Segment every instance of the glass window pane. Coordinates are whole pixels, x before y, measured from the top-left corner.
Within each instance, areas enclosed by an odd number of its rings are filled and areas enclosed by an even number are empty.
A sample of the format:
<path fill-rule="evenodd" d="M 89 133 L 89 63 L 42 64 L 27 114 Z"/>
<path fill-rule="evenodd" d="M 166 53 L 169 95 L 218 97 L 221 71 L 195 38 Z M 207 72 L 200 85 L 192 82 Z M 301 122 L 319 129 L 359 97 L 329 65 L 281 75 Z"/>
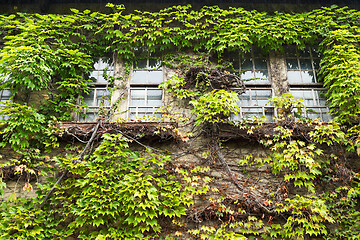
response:
<path fill-rule="evenodd" d="M 95 122 L 97 117 L 97 114 L 95 113 L 86 113 L 85 118 L 84 116 L 80 116 L 80 121 L 83 122 Z"/>
<path fill-rule="evenodd" d="M 303 91 L 297 90 L 290 90 L 289 93 L 295 98 L 302 99 L 304 98 Z"/>
<path fill-rule="evenodd" d="M 149 66 L 147 66 L 147 61 L 148 63 L 147 59 L 142 59 L 138 60 L 135 64 L 134 62 L 134 69 L 145 69 Z"/>
<path fill-rule="evenodd" d="M 6 89 L 5 89 L 1 91 L 1 100 L 9 100 L 12 95 L 10 90 Z"/>
<path fill-rule="evenodd" d="M 105 61 L 103 60 L 105 59 L 100 58 L 98 62 L 97 68 L 98 67 L 97 69 L 101 70 L 105 69 L 108 65 L 109 64 Z"/>
<path fill-rule="evenodd" d="M 301 71 L 302 78 L 302 82 L 305 83 L 315 83 L 315 80 L 313 71 Z"/>
<path fill-rule="evenodd" d="M 88 106 L 94 106 L 95 104 L 95 99 L 94 101 L 95 94 L 95 90 L 90 90 L 89 94 L 85 95 L 83 101 L 84 99 L 84 103 Z"/>
<path fill-rule="evenodd" d="M 314 59 L 313 61 L 314 69 L 316 70 L 320 68 L 320 59 Z"/>
<path fill-rule="evenodd" d="M 100 106 L 102 102 L 103 106 L 109 106 L 110 100 L 109 102 L 110 96 L 110 92 L 105 90 L 97 90 L 97 97 L 96 95 L 97 101 L 97 106 Z"/>
<path fill-rule="evenodd" d="M 154 113 L 154 116 L 157 118 L 161 118 L 162 116 L 162 114 L 158 112 Z"/>
<path fill-rule="evenodd" d="M 241 65 L 241 70 L 253 70 L 253 63 L 251 58 L 246 58 L 248 59 L 243 59 Z"/>
<path fill-rule="evenodd" d="M 162 100 L 162 90 L 149 90 L 147 91 L 148 99 L 149 100 Z"/>
<path fill-rule="evenodd" d="M 92 71 L 89 77 L 89 80 L 90 78 L 92 82 L 97 82 L 98 77 L 99 75 L 99 71 Z"/>
<path fill-rule="evenodd" d="M 96 82 L 99 83 L 107 83 L 107 81 L 104 77 L 103 72 L 99 72 L 99 74 Z"/>
<path fill-rule="evenodd" d="M 310 47 L 312 56 L 314 59 L 317 58 L 321 58 L 321 53 L 319 52 L 318 51 L 317 47 Z"/>
<path fill-rule="evenodd" d="M 160 67 L 161 65 L 161 61 L 160 61 L 157 59 L 149 59 L 149 66 L 147 66 L 151 69 L 156 69 Z"/>
<path fill-rule="evenodd" d="M 264 106 L 268 103 L 269 99 L 271 96 L 271 91 L 269 90 L 253 90 L 252 93 L 253 93 L 252 98 L 253 96 L 253 105 L 258 106 Z"/>
<path fill-rule="evenodd" d="M 324 110 L 323 111 L 322 116 L 322 120 L 328 122 L 332 119 L 331 115 L 327 113 L 327 109 L 326 109 Z"/>
<path fill-rule="evenodd" d="M 265 81 L 268 81 L 268 72 L 266 71 L 255 71 L 255 75 L 256 81 L 257 83 L 261 83 Z"/>
<path fill-rule="evenodd" d="M 267 70 L 267 60 L 265 59 L 255 59 L 254 61 L 255 65 L 255 69 L 258 70 L 264 69 Z"/>
<path fill-rule="evenodd" d="M 310 59 L 300 59 L 300 66 L 302 70 L 312 70 L 313 68 L 312 69 L 312 64 Z"/>
<path fill-rule="evenodd" d="M 286 59 L 287 65 L 287 69 L 292 70 L 297 70 L 299 69 L 298 64 L 298 63 L 297 59 Z"/>
<path fill-rule="evenodd" d="M 145 106 L 145 90 L 131 90 L 130 95 L 130 106 Z"/>
<path fill-rule="evenodd" d="M 300 71 L 289 71 L 287 72 L 288 78 L 288 80 L 290 84 L 293 83 L 300 83 L 302 82 L 300 74 Z"/>
<path fill-rule="evenodd" d="M 161 106 L 162 104 L 162 90 L 148 90 L 148 99 L 147 106 Z"/>
<path fill-rule="evenodd" d="M 249 79 L 253 79 L 252 80 L 255 78 L 254 73 L 253 71 L 246 71 L 241 74 L 241 79 L 245 81 Z"/>
<path fill-rule="evenodd" d="M 113 76 L 114 76 L 114 71 L 112 70 L 107 70 L 106 73 L 108 77 Z"/>
<path fill-rule="evenodd" d="M 266 55 L 262 52 L 260 48 L 254 46 L 253 48 L 252 46 L 252 51 L 255 58 L 261 58 L 266 59 Z"/>
<path fill-rule="evenodd" d="M 240 95 L 239 96 L 239 101 L 240 99 L 239 104 L 241 106 L 250 106 L 250 91 L 248 90 L 246 90 L 246 92 Z"/>
<path fill-rule="evenodd" d="M 131 82 L 132 83 L 147 83 L 147 71 L 133 71 Z"/>
<path fill-rule="evenodd" d="M 229 52 L 227 55 L 227 59 L 231 64 L 232 62 L 232 68 L 235 70 L 239 70 L 240 68 L 240 62 L 239 64 L 240 59 L 239 59 L 240 57 L 239 52 Z"/>
<path fill-rule="evenodd" d="M 266 117 L 268 121 L 272 121 L 274 116 L 274 109 L 272 108 L 267 108 L 269 107 L 265 108 L 265 117 Z"/>
<path fill-rule="evenodd" d="M 161 83 L 163 80 L 163 72 L 161 71 L 148 71 L 148 83 L 152 83 L 157 84 Z"/>

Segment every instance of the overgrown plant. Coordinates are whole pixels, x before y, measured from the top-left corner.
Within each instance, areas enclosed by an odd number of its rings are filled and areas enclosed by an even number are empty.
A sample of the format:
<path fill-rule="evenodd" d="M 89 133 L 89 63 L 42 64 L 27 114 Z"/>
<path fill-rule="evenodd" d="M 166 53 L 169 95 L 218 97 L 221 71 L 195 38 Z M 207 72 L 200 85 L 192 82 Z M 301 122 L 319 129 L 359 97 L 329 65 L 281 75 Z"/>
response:
<path fill-rule="evenodd" d="M 57 146 L 52 125 L 48 125 L 53 119 L 70 120 L 73 112 L 79 111 L 78 100 L 89 91 L 87 78 L 94 58 L 113 53 L 115 58 L 122 59 L 127 68 L 137 59 L 136 50 L 144 47 L 151 53 L 158 52 L 164 55 L 165 65 L 178 71 L 168 82 L 161 84 L 174 98 L 189 103 L 196 127 L 191 130 L 188 136 L 206 136 L 208 147 L 200 157 L 191 149 L 192 139 L 185 151 L 172 154 L 178 158 L 189 152 L 211 166 L 220 166 L 236 194 L 222 196 L 220 189 L 211 189 L 221 196 L 203 209 L 188 209 L 194 198 L 204 200 L 210 187 L 206 183 L 210 181 L 198 167 L 175 165 L 167 153 L 149 151 L 141 155 L 130 149 L 124 135 L 103 135 L 103 140 L 98 140 L 103 132 L 95 130 L 84 151 L 80 155 L 76 148 L 66 149 L 72 154 L 56 156 L 57 166 L 63 173 L 61 178 L 52 180 L 41 188 L 38 197 L 32 201 L 2 202 L 0 237 L 10 239 L 62 239 L 66 238 L 93 239 L 150 239 L 168 235 L 164 230 L 176 217 L 181 232 L 176 231 L 176 236 L 186 235 L 206 239 L 261 237 L 265 239 L 296 239 L 318 237 L 333 239 L 357 239 L 359 235 L 358 223 L 360 219 L 357 203 L 359 190 L 357 169 L 351 170 L 347 160 L 359 154 L 359 44 L 360 12 L 334 6 L 305 13 L 290 14 L 278 12 L 271 14 L 237 8 L 222 9 L 216 6 L 206 6 L 196 11 L 189 6 L 174 6 L 157 12 L 137 11 L 126 14 L 122 5 L 107 4 L 113 11 L 108 14 L 73 9 L 69 15 L 19 13 L 15 15 L 0 16 L 0 30 L 4 38 L 5 47 L 1 50 L 0 75 L 4 78 L 0 89 L 10 89 L 14 102 L 2 107 L 2 146 L 9 146 L 19 154 L 5 166 L 32 174 L 50 160 L 44 151 Z M 258 190 L 237 178 L 224 157 L 225 148 L 218 130 L 237 109 L 238 95 L 246 89 L 239 76 L 230 73 L 231 65 L 220 60 L 225 52 L 236 50 L 249 51 L 254 45 L 264 52 L 282 51 L 284 45 L 296 45 L 300 50 L 307 45 L 320 44 L 323 56 L 320 73 L 328 90 L 328 102 L 336 122 L 324 123 L 299 117 L 304 109 L 302 103 L 288 94 L 273 98 L 272 102 L 278 114 L 270 130 L 262 120 L 240 125 L 242 129 L 247 128 L 246 136 L 262 143 L 268 151 L 266 157 L 248 157 L 241 160 L 242 165 L 267 165 L 267 171 L 282 179 L 278 187 L 267 193 Z M 187 215 L 199 222 L 206 219 L 221 222 L 220 227 L 203 226 L 189 231 L 179 219 Z M 27 103 L 34 92 L 45 97 L 40 106 L 32 107 Z M 304 191 L 307 195 L 295 195 L 295 191 Z M 261 131 L 266 132 L 261 137 L 253 136 Z M 320 187 L 329 184 L 328 193 Z M 4 186 L 3 174 L 0 188 Z M 101 118 L 97 126 L 103 125 Z"/>

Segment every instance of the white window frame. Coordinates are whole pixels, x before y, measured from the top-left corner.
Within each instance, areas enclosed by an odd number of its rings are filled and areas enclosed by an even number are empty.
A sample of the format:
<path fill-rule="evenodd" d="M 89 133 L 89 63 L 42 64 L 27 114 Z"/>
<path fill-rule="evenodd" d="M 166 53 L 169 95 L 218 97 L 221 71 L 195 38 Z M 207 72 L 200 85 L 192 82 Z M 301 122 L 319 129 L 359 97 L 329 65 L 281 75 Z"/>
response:
<path fill-rule="evenodd" d="M 1 106 L 6 106 L 6 105 L 2 103 L 11 99 L 12 95 L 11 91 L 8 89 L 3 89 L 1 90 L 0 91 L 0 102 Z M 8 120 L 9 118 L 9 116 L 4 116 L 0 115 L 0 120 Z M 10 93 L 9 96 L 4 97 L 4 92 L 7 91 Z"/>
<path fill-rule="evenodd" d="M 244 91 L 249 91 L 249 97 L 250 105 L 241 105 L 240 103 L 240 99 L 243 94 L 239 95 L 239 100 L 237 104 L 239 108 L 239 114 L 235 116 L 231 116 L 231 120 L 239 120 L 236 118 L 245 119 L 249 118 L 253 116 L 260 117 L 264 117 L 263 116 L 267 117 L 268 114 L 266 114 L 267 111 L 273 113 L 271 119 L 267 120 L 270 121 L 276 116 L 276 110 L 273 106 L 269 105 L 265 105 L 269 103 L 268 102 L 261 106 L 254 104 L 250 103 L 252 102 L 254 98 L 254 102 L 257 101 L 252 92 L 254 92 L 258 90 L 261 90 L 270 91 L 270 96 L 269 98 L 274 96 L 274 90 L 270 87 L 249 87 Z M 261 109 L 261 116 L 257 114 L 252 114 L 251 115 L 251 111 L 245 109 Z M 234 88 L 233 91 L 240 90 L 235 88 Z M 246 113 L 250 113 L 250 114 L 246 114 Z"/>
<path fill-rule="evenodd" d="M 102 59 L 106 59 L 103 57 L 101 57 L 96 59 L 94 63 L 94 68 L 92 72 L 89 77 L 91 78 L 95 78 L 95 82 L 89 83 L 90 87 L 89 92 L 94 91 L 94 95 L 93 99 L 92 104 L 87 106 L 82 112 L 83 113 L 78 114 L 77 120 L 80 122 L 94 122 L 98 116 L 98 112 L 101 107 L 107 109 L 111 108 L 111 97 L 110 92 L 108 88 L 109 86 L 109 82 L 103 80 L 103 73 L 106 68 L 108 77 L 114 76 L 114 68 L 113 63 L 108 64 Z M 104 105 L 98 104 L 98 92 L 100 90 L 105 92 L 106 95 L 109 95 L 109 101 Z M 83 117 L 84 114 L 88 116 L 93 115 L 93 117 Z M 85 99 L 87 95 L 83 95 L 84 99 Z M 89 118 L 93 121 L 88 121 Z"/>
<path fill-rule="evenodd" d="M 291 87 L 289 91 L 290 95 L 292 91 L 311 91 L 313 105 L 308 105 L 304 98 L 298 98 L 303 100 L 304 101 L 304 105 L 307 109 L 309 111 L 305 111 L 305 109 L 303 109 L 304 114 L 305 112 L 305 117 L 309 118 L 313 120 L 316 118 L 312 118 L 308 115 L 311 115 L 311 109 L 314 110 L 319 109 L 320 111 L 316 113 L 320 116 L 319 117 L 315 117 L 323 121 L 327 121 L 332 119 L 331 115 L 329 113 L 329 109 L 325 104 L 325 106 L 320 104 L 320 100 L 322 100 L 326 101 L 326 99 L 321 99 L 320 96 L 316 96 L 318 93 L 315 92 L 325 91 L 328 89 L 317 87 Z"/>
<path fill-rule="evenodd" d="M 311 107 L 308 105 L 304 98 L 299 98 L 304 101 L 304 106 L 309 110 L 313 109 L 314 110 L 318 109 L 318 115 L 321 120 L 326 121 L 331 120 L 331 116 L 328 112 L 329 110 L 327 106 L 320 104 L 320 100 L 324 100 L 326 103 L 326 99 L 320 99 L 320 96 L 316 97 L 316 91 L 327 91 L 327 89 L 323 88 L 323 84 L 319 80 L 317 74 L 318 69 L 313 62 L 317 61 L 320 62 L 321 56 L 317 53 L 316 48 L 311 46 L 307 46 L 303 51 L 307 51 L 307 56 L 300 56 L 300 50 L 295 46 L 286 46 L 285 51 L 291 47 L 292 49 L 290 50 L 296 54 L 296 56 L 286 56 L 287 55 L 286 51 L 285 53 L 285 57 L 287 69 L 287 75 L 290 71 L 299 72 L 300 81 L 294 81 L 290 79 L 288 74 L 289 92 L 291 95 L 293 91 L 311 91 L 313 103 Z M 313 75 L 313 82 L 305 82 L 303 78 L 303 71 L 311 71 Z M 303 59 L 311 61 L 311 69 L 302 69 L 301 62 L 302 58 Z M 289 69 L 287 59 L 296 60 L 297 65 L 297 69 Z M 303 109 L 305 116 L 306 117 L 314 120 L 314 118 L 310 117 L 312 111 L 306 111 Z"/>
<path fill-rule="evenodd" d="M 158 118 L 161 117 L 161 113 L 157 112 L 159 108 L 161 108 L 164 104 L 164 91 L 157 86 L 163 81 L 164 77 L 163 66 L 161 66 L 161 60 L 156 58 L 160 64 L 156 67 L 150 67 L 150 55 L 146 60 L 146 68 L 136 68 L 135 63 L 133 66 L 133 70 L 129 85 L 128 94 L 128 102 L 127 104 L 128 108 L 127 115 L 127 119 L 131 120 L 135 120 L 140 118 L 143 121 L 157 121 Z M 132 96 L 130 92 L 134 90 L 144 90 L 145 92 L 144 100 L 146 105 L 140 106 L 135 106 L 131 105 L 131 100 Z M 148 90 L 161 90 L 161 104 L 158 106 L 147 106 L 148 98 L 148 93 L 147 95 Z M 146 72 L 145 78 L 143 82 L 134 82 L 132 81 L 135 71 L 142 71 Z M 151 83 L 149 77 L 150 72 L 161 72 L 161 81 Z M 152 108 L 151 114 L 143 116 L 139 116 L 139 108 L 145 108 L 149 109 Z M 132 113 L 131 109 L 135 109 L 135 115 L 134 117 L 130 114 Z"/>

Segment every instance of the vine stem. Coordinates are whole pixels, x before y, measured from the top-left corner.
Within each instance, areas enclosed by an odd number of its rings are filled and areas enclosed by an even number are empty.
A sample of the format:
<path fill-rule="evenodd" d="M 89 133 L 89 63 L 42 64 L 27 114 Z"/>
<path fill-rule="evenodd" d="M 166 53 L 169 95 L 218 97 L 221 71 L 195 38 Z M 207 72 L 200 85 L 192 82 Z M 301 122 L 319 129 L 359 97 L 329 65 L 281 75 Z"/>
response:
<path fill-rule="evenodd" d="M 102 120 L 99 120 L 96 126 L 95 127 L 90 139 L 89 140 L 81 153 L 79 158 L 75 160 L 72 161 L 73 164 L 84 159 L 85 154 L 91 145 L 95 138 L 100 125 L 102 124 Z M 41 210 L 51 195 L 54 191 L 56 187 L 63 179 L 67 174 L 69 171 L 67 168 L 58 179 L 52 187 L 44 198 L 42 202 L 39 206 L 39 207 Z"/>
<path fill-rule="evenodd" d="M 259 206 L 267 212 L 270 213 L 272 213 L 272 211 L 262 204 L 258 196 L 254 196 L 256 195 L 251 191 L 241 186 L 238 181 L 235 177 L 229 166 L 226 161 L 222 153 L 218 144 L 217 144 L 216 148 L 216 152 L 217 156 L 220 161 L 226 172 L 230 178 L 230 179 L 236 187 L 237 189 L 250 195 Z"/>

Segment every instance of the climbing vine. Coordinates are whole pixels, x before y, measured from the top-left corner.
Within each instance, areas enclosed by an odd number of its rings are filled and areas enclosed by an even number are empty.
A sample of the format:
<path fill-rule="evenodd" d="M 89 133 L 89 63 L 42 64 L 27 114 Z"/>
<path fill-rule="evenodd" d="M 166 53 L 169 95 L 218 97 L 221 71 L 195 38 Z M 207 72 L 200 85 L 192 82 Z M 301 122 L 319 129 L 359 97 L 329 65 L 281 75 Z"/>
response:
<path fill-rule="evenodd" d="M 207 6 L 195 11 L 190 5 L 170 7 L 157 12 L 139 11 L 125 14 L 123 5 L 107 4 L 112 11 L 108 14 L 73 9 L 70 15 L 20 13 L 0 16 L 0 28 L 3 44 L 0 54 L 1 89 L 10 89 L 12 100 L 1 105 L 0 120 L 1 148 L 10 148 L 14 156 L 1 163 L 0 192 L 3 196 L 7 177 L 11 175 L 26 176 L 24 190 L 32 190 L 31 182 L 42 175 L 54 173 L 57 178 L 50 178 L 42 185 L 34 199 L 17 199 L 15 194 L 1 203 L 0 236 L 5 239 L 65 239 L 69 237 L 80 239 L 152 239 L 156 238 L 245 239 L 258 235 L 265 239 L 305 239 L 311 237 L 321 237 L 325 239 L 356 239 L 360 237 L 358 202 L 360 188 L 357 168 L 352 167 L 350 161 L 358 160 L 360 145 L 359 135 L 360 97 L 360 12 L 335 6 L 325 7 L 304 13 L 268 13 L 231 7 L 226 10 L 216 6 Z M 141 141 L 141 136 L 133 137 L 118 129 L 107 129 L 102 117 L 83 140 L 73 134 L 73 144 L 65 147 L 60 139 L 64 132 L 56 125 L 62 121 L 68 121 L 86 105 L 81 100 L 89 91 L 89 75 L 96 57 L 113 55 L 115 60 L 121 59 L 129 74 L 133 62 L 141 58 L 137 53 L 142 49 L 162 56 L 164 65 L 176 73 L 167 81 L 160 84 L 173 100 L 184 102 L 192 117 L 179 117 L 168 107 L 163 115 L 191 129 L 182 135 L 179 128 L 172 126 L 164 130 L 179 135 L 184 146 L 181 152 L 160 150 Z M 223 57 L 230 51 L 246 52 L 256 45 L 263 53 L 282 52 L 285 45 L 294 45 L 301 49 L 308 45 L 319 45 L 322 56 L 320 76 L 327 90 L 328 105 L 335 121 L 327 123 L 303 117 L 304 103 L 288 94 L 269 99 L 278 113 L 271 126 L 261 119 L 238 122 L 228 120 L 238 112 L 238 95 L 245 91 L 245 86 L 238 74 L 233 74 L 232 64 Z M 266 156 L 249 155 L 237 159 L 239 174 L 226 161 L 227 142 L 220 136 L 223 124 L 245 132 L 242 136 L 258 143 L 266 150 Z M 269 186 L 266 190 L 256 189 L 244 180 L 247 168 L 264 169 L 280 180 L 276 186 Z M 231 195 L 215 186 L 218 179 L 208 177 L 211 168 L 219 168 L 234 189 Z M 195 164 L 181 164 L 179 159 L 191 153 L 199 161 Z M 206 146 L 199 155 L 192 147 L 194 142 L 202 138 Z M 113 88 L 116 79 L 126 85 L 127 77 L 116 76 L 110 81 Z M 33 95 L 41 96 L 41 103 L 32 104 Z M 219 227 L 212 227 L 211 221 L 219 223 Z M 194 222 L 200 226 L 194 227 L 188 222 Z M 141 147 L 140 151 L 134 150 L 136 145 Z M 197 206 L 203 200 L 205 207 Z"/>

